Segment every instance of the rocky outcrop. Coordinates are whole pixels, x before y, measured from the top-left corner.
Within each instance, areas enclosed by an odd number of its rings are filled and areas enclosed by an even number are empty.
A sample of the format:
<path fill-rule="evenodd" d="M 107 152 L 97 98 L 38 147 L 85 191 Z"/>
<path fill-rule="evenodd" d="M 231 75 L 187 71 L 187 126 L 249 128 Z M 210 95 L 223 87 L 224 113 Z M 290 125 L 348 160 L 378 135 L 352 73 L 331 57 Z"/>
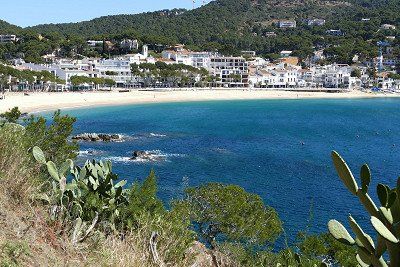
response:
<path fill-rule="evenodd" d="M 72 140 L 90 142 L 114 142 L 123 141 L 123 137 L 121 135 L 117 134 L 106 134 L 88 133 L 83 133 L 85 134 L 80 134 L 72 137 Z"/>

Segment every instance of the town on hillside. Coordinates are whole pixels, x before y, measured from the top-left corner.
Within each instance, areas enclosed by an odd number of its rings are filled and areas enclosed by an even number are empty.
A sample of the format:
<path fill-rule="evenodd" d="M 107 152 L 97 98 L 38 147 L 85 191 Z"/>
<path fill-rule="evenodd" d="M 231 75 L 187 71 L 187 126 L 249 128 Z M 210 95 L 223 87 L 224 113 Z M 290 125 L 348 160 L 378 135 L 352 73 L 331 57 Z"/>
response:
<path fill-rule="evenodd" d="M 292 51 L 283 51 L 275 58 L 267 58 L 257 55 L 255 51 L 242 51 L 240 56 L 231 56 L 223 55 L 217 51 L 194 51 L 182 44 L 170 45 L 144 44 L 135 38 L 119 40 L 86 40 L 86 46 L 95 56 L 81 56 L 75 51 L 74 57 L 64 57 L 59 47 L 50 53 L 42 56 L 42 64 L 29 62 L 20 57 L 12 57 L 0 66 L 1 79 L 0 86 L 4 91 L 25 91 L 108 90 L 115 88 L 127 90 L 135 88 L 170 89 L 184 88 L 261 89 L 273 89 L 297 91 L 317 91 L 336 92 L 352 90 L 365 90 L 392 93 L 400 93 L 399 55 L 395 50 L 393 43 L 395 36 L 386 36 L 386 38 L 376 44 L 377 57 L 367 58 L 354 54 L 351 64 L 338 64 L 329 59 L 324 47 L 314 47 L 313 55 L 303 59 L 295 56 Z M 20 38 L 13 34 L 0 35 L 0 44 L 20 42 Z M 277 22 L 278 28 L 296 28 L 296 21 L 284 20 Z M 311 26 L 324 25 L 325 19 L 309 19 L 306 23 Z M 331 29 L 325 34 L 342 36 L 341 30 Z M 380 28 L 392 30 L 397 26 L 385 24 Z M 268 32 L 268 38 L 274 38 L 275 32 Z M 31 71 L 33 78 L 27 78 L 27 72 Z"/>

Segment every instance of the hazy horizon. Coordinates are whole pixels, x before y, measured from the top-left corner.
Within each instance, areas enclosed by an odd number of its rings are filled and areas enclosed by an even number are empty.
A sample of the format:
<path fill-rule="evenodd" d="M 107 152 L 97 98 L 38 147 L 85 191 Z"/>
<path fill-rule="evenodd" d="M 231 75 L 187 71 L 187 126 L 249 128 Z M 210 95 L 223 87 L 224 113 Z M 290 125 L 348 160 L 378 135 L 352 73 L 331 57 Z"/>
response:
<path fill-rule="evenodd" d="M 27 27 L 41 24 L 58 23 L 67 23 L 85 21 L 93 19 L 102 16 L 124 14 L 136 14 L 144 12 L 155 11 L 165 9 L 182 8 L 191 9 L 193 6 L 192 0 L 158 0 L 148 1 L 138 0 L 133 2 L 125 0 L 115 0 L 111 5 L 108 1 L 102 0 L 68 0 L 43 0 L 39 1 L 33 0 L 15 0 L 2 3 L 0 19 L 12 24 L 22 27 Z M 199 7 L 202 1 L 197 0 L 195 6 Z"/>

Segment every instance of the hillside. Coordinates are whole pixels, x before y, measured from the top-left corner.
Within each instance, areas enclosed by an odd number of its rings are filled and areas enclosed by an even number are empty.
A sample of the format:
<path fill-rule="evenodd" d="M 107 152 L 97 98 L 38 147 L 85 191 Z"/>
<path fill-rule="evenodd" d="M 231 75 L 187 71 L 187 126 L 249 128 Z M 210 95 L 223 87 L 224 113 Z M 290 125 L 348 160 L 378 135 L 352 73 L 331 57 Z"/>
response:
<path fill-rule="evenodd" d="M 11 24 L 7 22 L 0 19 L 0 34 L 7 34 L 14 33 L 21 30 L 21 28 L 17 26 Z"/>
<path fill-rule="evenodd" d="M 102 39 L 104 38 L 117 41 L 126 38 L 138 38 L 142 43 L 167 45 L 179 43 L 187 44 L 191 50 L 217 50 L 223 54 L 230 55 L 239 54 L 240 50 L 253 50 L 263 56 L 273 58 L 282 50 L 293 50 L 294 54 L 304 59 L 313 53 L 314 48 L 325 49 L 328 60 L 333 62 L 344 63 L 350 63 L 354 55 L 358 54 L 361 59 L 370 58 L 377 55 L 376 42 L 383 39 L 388 35 L 399 36 L 400 16 L 400 2 L 395 0 L 345 0 L 334 1 L 328 0 L 217 0 L 194 10 L 174 9 L 131 15 L 118 15 L 101 17 L 93 20 L 75 23 L 45 24 L 23 29 L 28 37 L 23 40 L 32 40 L 32 32 L 40 33 L 47 38 L 41 42 L 50 41 L 46 44 L 38 43 L 36 39 L 33 45 L 27 44 L 18 46 L 10 52 L 13 56 L 22 51 L 31 61 L 40 62 L 40 56 L 50 52 L 53 47 L 61 47 L 64 55 L 71 56 L 70 51 L 77 51 L 81 54 L 91 56 L 99 55 L 86 53 L 85 40 L 91 38 Z M 280 29 L 276 26 L 276 22 L 283 19 L 295 19 L 298 27 L 294 29 Z M 326 24 L 322 26 L 308 26 L 304 20 L 311 18 L 326 19 Z M 384 23 L 398 25 L 397 30 L 382 32 L 379 27 Z M 339 29 L 345 34 L 342 36 L 332 36 L 325 33 L 331 29 Z M 265 36 L 269 32 L 276 32 L 276 37 Z M 370 18 L 363 22 L 361 18 Z"/>
<path fill-rule="evenodd" d="M 162 11 L 132 15 L 120 15 L 103 17 L 88 21 L 78 23 L 52 24 L 40 25 L 30 28 L 43 33 L 56 31 L 65 34 L 76 34 L 87 37 L 93 35 L 115 33 L 122 33 L 128 30 L 134 30 L 143 35 L 157 35 L 175 39 L 185 43 L 202 43 L 206 41 L 217 41 L 226 33 L 242 35 L 254 32 L 254 28 L 267 28 L 275 21 L 281 19 L 293 19 L 300 20 L 308 18 L 322 18 L 334 23 L 345 20 L 358 20 L 362 17 L 374 17 L 382 23 L 399 23 L 399 2 L 388 0 L 379 1 L 365 0 L 338 1 L 316 0 L 281 1 L 275 0 L 217 0 L 197 9 L 184 12 L 183 10 L 175 10 L 169 13 Z"/>

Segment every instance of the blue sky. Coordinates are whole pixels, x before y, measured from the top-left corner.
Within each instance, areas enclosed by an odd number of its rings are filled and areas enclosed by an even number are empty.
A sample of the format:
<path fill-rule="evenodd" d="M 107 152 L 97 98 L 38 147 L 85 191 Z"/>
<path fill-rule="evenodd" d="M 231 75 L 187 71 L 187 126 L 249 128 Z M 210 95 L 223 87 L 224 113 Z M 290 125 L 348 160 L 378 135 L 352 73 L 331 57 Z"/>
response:
<path fill-rule="evenodd" d="M 84 20 L 88 20 L 100 16 L 118 14 L 131 14 L 170 8 L 192 8 L 192 0 L 0 0 L 0 19 L 19 26 L 29 26 L 46 23 L 71 22 L 76 22 Z M 195 1 L 200 4 L 200 0 Z"/>

